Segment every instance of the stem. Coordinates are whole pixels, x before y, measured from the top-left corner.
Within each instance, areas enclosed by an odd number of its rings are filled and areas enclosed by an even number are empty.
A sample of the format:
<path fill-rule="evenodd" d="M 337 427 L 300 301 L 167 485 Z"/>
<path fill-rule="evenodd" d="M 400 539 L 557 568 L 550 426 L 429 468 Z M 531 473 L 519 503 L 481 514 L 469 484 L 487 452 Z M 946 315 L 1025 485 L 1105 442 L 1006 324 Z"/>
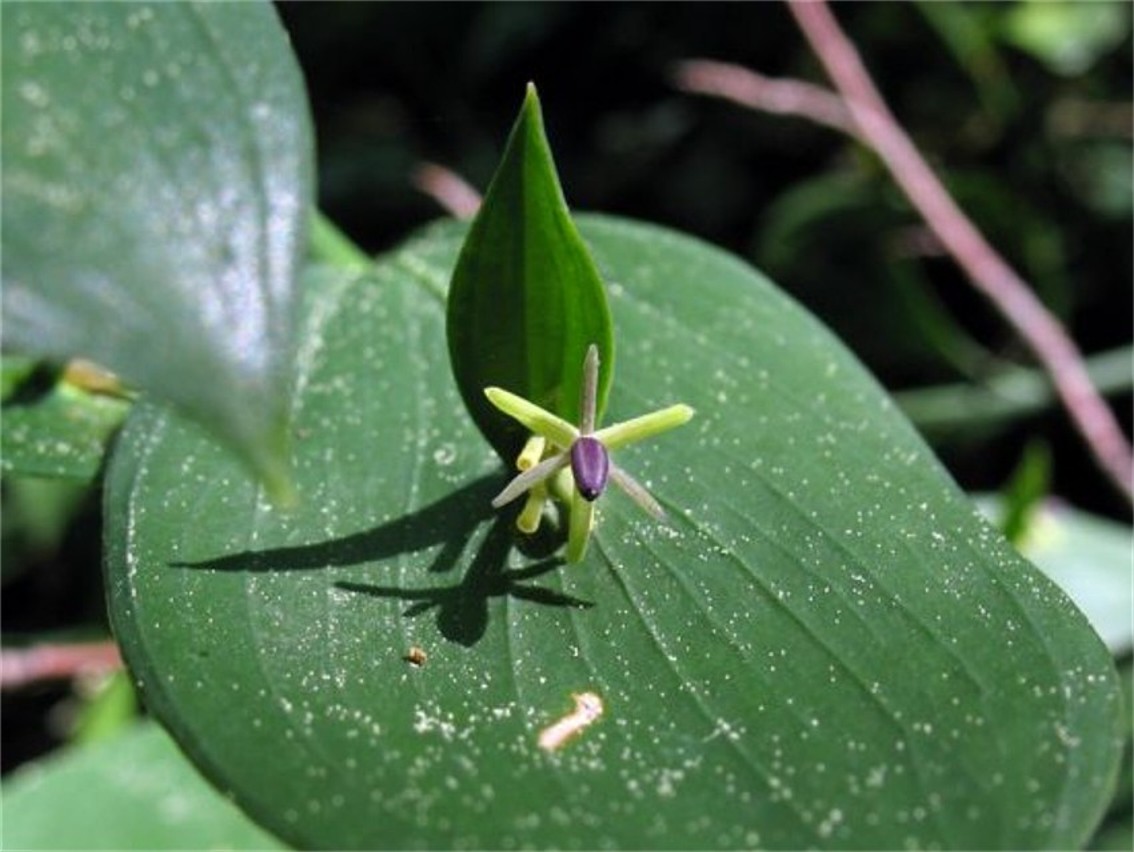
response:
<path fill-rule="evenodd" d="M 570 510 L 566 558 L 567 562 L 572 564 L 580 562 L 585 555 L 593 526 L 595 508 L 593 503 L 584 499 L 577 489 L 573 489 Z"/>
<path fill-rule="evenodd" d="M 924 432 L 952 432 L 968 426 L 985 426 L 1021 418 L 1043 411 L 1056 399 L 1049 375 L 1043 371 L 1018 367 L 995 375 L 980 383 L 960 383 L 917 388 L 894 393 L 894 398 L 909 418 Z M 1085 362 L 1093 384 L 1106 396 L 1129 393 L 1134 383 L 1131 367 L 1134 351 L 1132 347 L 1121 348 L 1092 356 Z"/>
<path fill-rule="evenodd" d="M 708 60 L 690 60 L 677 63 L 673 73 L 674 82 L 682 91 L 719 97 L 753 109 L 784 115 L 797 115 L 858 138 L 858 130 L 850 111 L 840 97 L 826 88 L 800 80 L 771 78 L 736 65 Z"/>

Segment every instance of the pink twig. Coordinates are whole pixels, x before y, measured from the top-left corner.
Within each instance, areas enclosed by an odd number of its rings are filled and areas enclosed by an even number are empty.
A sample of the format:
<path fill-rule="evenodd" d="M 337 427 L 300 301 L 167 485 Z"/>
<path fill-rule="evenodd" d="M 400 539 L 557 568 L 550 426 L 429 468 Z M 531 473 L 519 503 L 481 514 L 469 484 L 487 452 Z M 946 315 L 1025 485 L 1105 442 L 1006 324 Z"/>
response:
<path fill-rule="evenodd" d="M 106 672 L 122 667 L 122 661 L 116 644 L 111 641 L 64 645 L 46 644 L 17 649 L 11 648 L 0 651 L 0 689 L 12 690 L 38 681 L 67 679 L 90 673 Z"/>
<path fill-rule="evenodd" d="M 851 112 L 862 136 L 873 147 L 910 200 L 976 287 L 986 295 L 1020 334 L 1051 376 L 1056 390 L 1099 464 L 1128 499 L 1134 501 L 1134 486 L 1131 481 L 1134 462 L 1131 447 L 1114 416 L 1092 384 L 1075 343 L 1029 287 L 1000 256 L 962 212 L 889 111 L 852 43 L 844 34 L 824 0 L 791 0 L 789 8 Z"/>
<path fill-rule="evenodd" d="M 678 82 L 684 89 L 718 95 L 754 108 L 799 115 L 848 132 L 872 148 L 936 236 L 937 240 L 1026 342 L 1050 376 L 1057 393 L 1099 465 L 1129 501 L 1134 501 L 1131 477 L 1134 466 L 1130 445 L 1115 417 L 1091 383 L 1078 348 L 1054 316 L 1049 313 L 1031 289 L 997 253 L 962 212 L 889 111 L 850 41 L 845 36 L 824 0 L 789 0 L 789 8 L 838 90 L 838 94 L 798 81 L 773 80 L 734 66 L 700 61 L 684 63 L 678 70 Z"/>
<path fill-rule="evenodd" d="M 471 218 L 478 211 L 481 201 L 481 195 L 459 175 L 447 168 L 433 163 L 422 162 L 413 174 L 412 181 L 417 188 L 435 200 L 444 209 L 456 218 L 463 219 Z"/>
<path fill-rule="evenodd" d="M 799 80 L 771 78 L 739 66 L 708 60 L 690 60 L 676 64 L 674 72 L 674 81 L 678 88 L 688 92 L 720 97 L 754 109 L 780 114 L 801 116 L 857 137 L 858 130 L 850 111 L 840 97 L 826 88 Z"/>

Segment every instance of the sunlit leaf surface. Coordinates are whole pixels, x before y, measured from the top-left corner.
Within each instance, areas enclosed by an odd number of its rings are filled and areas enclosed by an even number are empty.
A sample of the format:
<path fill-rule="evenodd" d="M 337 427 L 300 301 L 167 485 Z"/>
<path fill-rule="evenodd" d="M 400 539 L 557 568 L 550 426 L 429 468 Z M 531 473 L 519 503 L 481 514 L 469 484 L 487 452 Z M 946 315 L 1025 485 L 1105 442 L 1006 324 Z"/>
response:
<path fill-rule="evenodd" d="M 381 847 L 1073 847 L 1085 840 L 1110 795 L 1118 754 L 1121 700 L 1108 652 L 1069 600 L 980 518 L 876 384 L 820 325 L 744 263 L 696 241 L 644 225 L 585 216 L 580 224 L 609 285 L 620 353 L 608 421 L 681 400 L 699 412 L 683 430 L 615 454 L 664 504 L 673 526 L 659 526 L 617 491 L 601 498 L 599 528 L 584 562 L 566 569 L 549 538 L 519 545 L 511 521 L 487 505 L 508 474 L 465 412 L 448 367 L 441 298 L 464 233 L 458 225 L 438 227 L 379 262 L 371 279 L 321 275 L 309 282 L 295 422 L 301 507 L 290 515 L 271 508 L 223 453 L 179 419 L 149 407 L 134 410 L 108 474 L 106 571 L 114 627 L 148 704 L 211 777 L 271 830 L 300 845 Z"/>
<path fill-rule="evenodd" d="M 6 4 L 3 9 L 3 298 L 5 346 L 62 361 L 79 354 L 112 370 L 130 384 L 180 407 L 234 447 L 279 495 L 287 490 L 286 416 L 291 385 L 296 313 L 295 278 L 311 197 L 312 140 L 302 79 L 283 30 L 268 3 L 209 4 Z"/>

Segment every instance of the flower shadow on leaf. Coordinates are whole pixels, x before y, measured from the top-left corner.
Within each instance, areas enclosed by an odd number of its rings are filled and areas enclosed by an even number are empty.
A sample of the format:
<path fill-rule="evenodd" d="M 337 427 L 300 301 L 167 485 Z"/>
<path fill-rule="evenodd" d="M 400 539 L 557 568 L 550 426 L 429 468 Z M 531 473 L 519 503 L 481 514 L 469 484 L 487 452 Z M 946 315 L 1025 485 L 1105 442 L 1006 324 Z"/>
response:
<path fill-rule="evenodd" d="M 566 563 L 561 557 L 546 559 L 521 569 L 506 569 L 502 568 L 513 543 L 512 523 L 502 517 L 494 521 L 472 563 L 460 583 L 449 587 L 413 589 L 343 581 L 335 582 L 337 588 L 377 597 L 394 598 L 415 602 L 403 613 L 410 618 L 437 608 L 437 626 L 445 638 L 466 646 L 474 644 L 484 635 L 489 619 L 488 600 L 493 597 L 508 596 L 534 603 L 553 606 L 590 607 L 593 603 L 547 588 L 523 583 L 559 568 Z"/>
<path fill-rule="evenodd" d="M 310 544 L 241 552 L 203 561 L 170 563 L 171 567 L 195 570 L 260 573 L 330 569 L 366 564 L 439 545 L 440 551 L 429 567 L 430 574 L 449 571 L 457 566 L 477 528 L 491 518 L 491 524 L 461 581 L 451 586 L 413 588 L 336 579 L 335 588 L 372 596 L 413 602 L 402 614 L 410 618 L 437 608 L 437 628 L 446 639 L 470 647 L 482 638 L 489 622 L 489 598 L 507 596 L 534 603 L 553 606 L 590 607 L 593 603 L 549 589 L 525 583 L 565 565 L 563 558 L 549 556 L 560 543 L 547 535 L 518 545 L 513 533 L 514 523 L 510 514 L 494 514 L 489 501 L 500 485 L 498 477 L 486 476 L 419 510 L 365 531 Z M 513 545 L 538 561 L 521 568 L 505 568 Z"/>

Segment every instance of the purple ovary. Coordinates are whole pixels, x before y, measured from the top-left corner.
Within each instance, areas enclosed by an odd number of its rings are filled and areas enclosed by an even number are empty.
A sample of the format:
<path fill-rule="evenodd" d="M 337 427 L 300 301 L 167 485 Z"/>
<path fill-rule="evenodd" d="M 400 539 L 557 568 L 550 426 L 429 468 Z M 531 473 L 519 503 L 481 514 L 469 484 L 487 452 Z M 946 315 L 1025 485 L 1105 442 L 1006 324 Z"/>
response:
<path fill-rule="evenodd" d="M 571 467 L 577 488 L 582 497 L 588 501 L 594 501 L 604 490 L 609 474 L 609 459 L 605 446 L 598 440 L 587 435 L 577 438 L 571 449 Z"/>

